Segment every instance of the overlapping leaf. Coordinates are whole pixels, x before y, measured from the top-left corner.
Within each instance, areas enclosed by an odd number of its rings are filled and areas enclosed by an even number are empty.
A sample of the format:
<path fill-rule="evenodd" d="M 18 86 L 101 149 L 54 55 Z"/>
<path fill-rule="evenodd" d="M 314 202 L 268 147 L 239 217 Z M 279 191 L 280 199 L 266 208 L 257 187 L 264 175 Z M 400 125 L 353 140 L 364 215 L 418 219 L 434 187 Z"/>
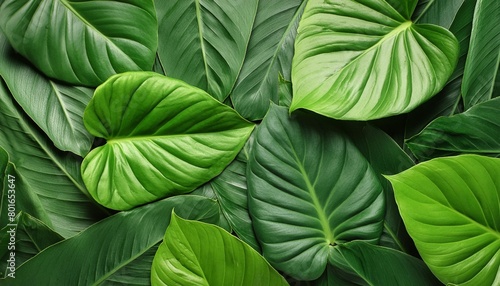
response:
<path fill-rule="evenodd" d="M 291 63 L 293 55 L 293 45 L 297 31 L 298 22 L 307 1 L 299 0 L 286 1 L 276 0 L 260 1 L 246 56 L 236 85 L 231 94 L 231 98 L 236 110 L 244 117 L 251 120 L 262 119 L 269 108 L 270 102 L 278 103 L 279 97 L 278 92 L 279 76 L 280 72 L 286 79 L 290 80 Z"/>
<path fill-rule="evenodd" d="M 84 122 L 91 134 L 108 140 L 106 144 L 93 150 L 83 161 L 82 172 L 85 184 L 94 198 L 103 205 L 113 209 L 124 210 L 171 195 L 189 192 L 216 176 L 235 158 L 252 131 L 254 126 L 239 116 L 235 111 L 210 97 L 206 92 L 180 81 L 151 72 L 130 72 L 112 77 L 99 87 L 84 114 Z"/>
<path fill-rule="evenodd" d="M 56 149 L 52 143 L 23 112 L 20 107 L 16 105 L 3 83 L 0 83 L 0 145 L 9 153 L 11 162 L 15 165 L 18 173 L 23 177 L 26 182 L 25 195 L 31 190 L 39 199 L 50 221 L 46 223 L 64 237 L 72 236 L 100 219 L 106 214 L 90 197 L 82 181 L 80 174 L 81 159 L 70 153 L 64 153 Z M 18 192 L 24 192 L 20 188 Z"/>
<path fill-rule="evenodd" d="M 159 43 L 158 52 L 161 63 L 168 75 L 203 89 L 218 100 L 223 101 L 230 93 L 235 83 L 244 60 L 258 5 L 259 0 L 223 0 L 219 1 L 205 0 L 175 0 L 171 1 L 155 0 L 159 31 Z"/>
<path fill-rule="evenodd" d="M 426 128 L 406 142 L 408 146 L 415 156 L 421 160 L 426 160 L 436 157 L 466 153 L 472 153 L 496 156 L 500 154 L 500 98 L 496 98 L 491 100 L 477 105 L 463 113 L 448 117 L 440 117 L 429 124 Z"/>
<path fill-rule="evenodd" d="M 292 80 L 294 91 L 294 96 L 290 110 L 305 108 L 326 116 L 341 119 L 366 120 L 385 117 L 410 111 L 436 94 L 445 84 L 455 67 L 458 54 L 457 40 L 450 32 L 439 26 L 414 24 L 408 19 L 416 4 L 416 0 L 398 1 L 363 1 L 341 0 L 332 1 L 310 0 L 307 5 L 299 26 L 292 69 Z"/>
<path fill-rule="evenodd" d="M 256 132 L 254 146 L 251 152 L 247 174 L 249 193 L 249 208 L 253 221 L 255 231 L 262 248 L 264 257 L 276 268 L 295 278 L 303 280 L 314 280 L 324 272 L 328 259 L 336 245 L 355 240 L 378 242 L 383 226 L 383 220 L 385 209 L 382 187 L 376 175 L 363 156 L 343 133 L 332 127 L 332 122 L 319 117 L 295 116 L 289 119 L 287 108 L 273 105 Z"/>
<path fill-rule="evenodd" d="M 215 285 L 227 286 L 238 285 L 254 285 L 269 286 L 288 285 L 281 275 L 269 265 L 267 261 L 256 251 L 221 228 L 204 223 L 184 220 L 173 214 L 165 235 L 163 242 L 156 253 L 151 272 L 151 279 L 152 285 L 184 285 L 188 286 Z"/>
<path fill-rule="evenodd" d="M 70 151 L 78 155 L 83 156 L 89 152 L 92 144 L 93 138 L 85 129 L 82 118 L 84 109 L 92 96 L 93 90 L 88 88 L 69 86 L 51 80 L 40 74 L 18 55 L 14 51 L 0 30 L 0 75 L 5 81 L 15 99 L 27 113 L 54 143 L 56 147 L 64 151 Z"/>
<path fill-rule="evenodd" d="M 420 1 L 413 16 L 418 16 L 415 22 L 418 23 L 422 23 L 433 24 L 441 26 L 448 29 L 451 27 L 453 22 L 457 20 L 456 16 L 459 10 L 465 2 L 474 2 L 475 0 L 470 0 L 466 1 L 464 0 L 423 0 L 425 1 Z"/>
<path fill-rule="evenodd" d="M 113 74 L 133 70 L 150 70 L 153 64 L 157 45 L 157 21 L 152 0 L 126 0 L 114 1 L 108 0 L 94 1 L 38 0 L 5 0 L 0 7 L 0 26 L 7 36 L 14 49 L 27 58 L 38 68 L 50 77 L 56 78 L 70 83 L 97 86 Z"/>
<path fill-rule="evenodd" d="M 437 277 L 445 284 L 462 285 L 497 285 L 500 280 L 500 159 L 473 155 L 461 155 L 463 156 L 441 158 L 422 163 L 397 175 L 387 177 L 393 185 L 398 206 L 408 231 L 413 239 L 422 258 Z"/>
<path fill-rule="evenodd" d="M 477 0 L 476 10 L 475 11 L 470 43 L 470 49 L 465 68 L 462 88 L 465 110 L 479 103 L 483 102 L 500 95 L 500 77 L 498 72 L 500 69 L 500 16 L 500 2 L 496 0 Z"/>
<path fill-rule="evenodd" d="M 117 280 L 115 273 L 134 263 L 137 258 L 146 264 L 145 270 L 150 268 L 152 262 L 141 257 L 160 242 L 168 225 L 171 212 L 174 208 L 180 216 L 192 219 L 212 222 L 218 218 L 218 207 L 215 201 L 203 197 L 186 195 L 166 199 L 126 212 L 122 212 L 101 221 L 90 227 L 77 236 L 66 240 L 43 251 L 38 255 L 21 266 L 16 272 L 16 278 L 3 281 L 2 285 L 26 285 L 35 281 L 37 285 L 99 285 L 103 283 L 113 284 L 107 279 Z"/>

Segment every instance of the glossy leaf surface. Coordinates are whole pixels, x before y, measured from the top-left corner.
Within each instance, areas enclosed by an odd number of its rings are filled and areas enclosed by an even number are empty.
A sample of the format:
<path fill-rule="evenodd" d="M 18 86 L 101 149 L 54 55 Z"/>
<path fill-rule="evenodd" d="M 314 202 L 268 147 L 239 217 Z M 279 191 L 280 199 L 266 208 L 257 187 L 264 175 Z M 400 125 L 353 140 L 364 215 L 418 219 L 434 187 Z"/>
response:
<path fill-rule="evenodd" d="M 126 0 L 114 1 L 108 0 L 94 1 L 40 0 L 5 0 L 0 8 L 0 26 L 6 34 L 14 49 L 27 58 L 39 69 L 49 76 L 71 83 L 92 86 L 96 86 L 104 81 L 110 76 L 117 73 L 133 70 L 149 70 L 153 65 L 157 43 L 157 23 L 152 0 Z"/>
<path fill-rule="evenodd" d="M 259 0 L 222 0 L 218 1 L 206 0 L 174 0 L 170 1 L 156 0 L 155 5 L 159 24 L 159 43 L 158 52 L 160 61 L 167 75 L 179 79 L 204 90 L 220 101 L 224 101 L 231 91 L 235 83 L 244 60 L 258 5 Z"/>
<path fill-rule="evenodd" d="M 314 280 L 324 272 L 328 259 L 336 245 L 353 240 L 360 240 L 377 243 L 382 230 L 385 207 L 382 187 L 376 175 L 364 157 L 344 134 L 332 126 L 332 122 L 323 118 L 296 115 L 290 118 L 286 108 L 273 105 L 256 132 L 254 145 L 250 155 L 247 177 L 249 190 L 249 207 L 257 237 L 261 245 L 264 257 L 276 268 L 299 280 Z"/>
<path fill-rule="evenodd" d="M 427 160 L 431 158 L 466 153 L 472 153 L 497 156 L 500 152 L 500 97 L 480 104 L 475 106 L 463 113 L 448 117 L 440 117 L 429 124 L 424 130 L 415 136 L 409 139 L 406 143 L 415 156 L 421 160 Z"/>
<path fill-rule="evenodd" d="M 93 138 L 86 130 L 83 123 L 83 111 L 93 95 L 93 90 L 89 88 L 64 85 L 49 79 L 41 74 L 17 54 L 8 43 L 2 32 L 0 30 L 0 75 L 5 81 L 15 99 L 53 142 L 58 149 L 72 152 L 78 155 L 83 156 L 89 152 L 92 144 Z"/>
<path fill-rule="evenodd" d="M 152 285 L 190 285 L 194 286 L 205 285 L 219 285 L 223 286 L 242 285 L 254 285 L 271 286 L 288 285 L 281 275 L 269 265 L 267 261 L 256 251 L 221 228 L 216 226 L 200 222 L 184 220 L 173 214 L 165 235 L 164 239 L 157 252 L 152 266 L 151 277 Z"/>
<path fill-rule="evenodd" d="M 84 122 L 91 134 L 107 139 L 106 144 L 91 151 L 82 163 L 82 173 L 85 184 L 96 201 L 109 208 L 123 210 L 171 195 L 189 192 L 216 176 L 235 158 L 252 131 L 254 126 L 239 116 L 235 111 L 210 97 L 206 92 L 180 81 L 151 72 L 130 72 L 112 77 L 96 89 L 95 95 L 85 111 Z"/>
<path fill-rule="evenodd" d="M 500 159 L 473 155 L 460 156 L 434 159 L 420 164 L 399 174 L 388 177 L 394 188 L 397 203 L 407 229 L 423 259 L 435 275 L 445 284 L 468 285 L 497 285 L 500 281 L 500 177 Z"/>
<path fill-rule="evenodd" d="M 46 249 L 23 265 L 16 272 L 16 278 L 7 280 L 1 285 L 26 285 L 33 281 L 37 281 L 37 285 L 99 285 L 106 282 L 122 269 L 127 267 L 161 241 L 169 222 L 170 215 L 174 207 L 178 214 L 184 217 L 212 222 L 218 218 L 218 207 L 215 201 L 199 196 L 178 196 L 163 200 L 129 211 L 118 213 L 93 225 L 78 235 Z"/>
<path fill-rule="evenodd" d="M 455 67 L 458 55 L 458 43 L 454 36 L 447 30 L 439 26 L 414 24 L 409 19 L 417 0 L 395 1 L 365 1 L 337 0 L 333 1 L 311 0 L 307 5 L 299 26 L 292 69 L 292 79 L 294 94 L 290 112 L 302 107 L 332 118 L 350 120 L 369 120 L 408 112 L 435 95 L 445 84 Z"/>

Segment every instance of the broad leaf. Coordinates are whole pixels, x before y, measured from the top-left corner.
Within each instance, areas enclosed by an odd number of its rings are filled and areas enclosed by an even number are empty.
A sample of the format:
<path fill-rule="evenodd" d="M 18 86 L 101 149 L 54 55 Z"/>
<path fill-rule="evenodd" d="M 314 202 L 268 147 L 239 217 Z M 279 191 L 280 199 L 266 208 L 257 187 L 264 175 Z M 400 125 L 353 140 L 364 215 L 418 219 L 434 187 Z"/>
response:
<path fill-rule="evenodd" d="M 343 133 L 333 127 L 331 121 L 320 117 L 301 116 L 295 115 L 290 119 L 286 108 L 273 105 L 256 132 L 254 145 L 250 155 L 247 172 L 249 195 L 249 208 L 258 240 L 262 248 L 264 257 L 275 267 L 293 277 L 302 280 L 314 280 L 324 272 L 328 259 L 337 245 L 354 240 L 361 240 L 374 243 L 378 242 L 383 226 L 383 219 L 385 212 L 384 196 L 381 185 L 376 175 L 364 157 Z"/>
<path fill-rule="evenodd" d="M 113 74 L 133 70 L 150 70 L 153 64 L 157 43 L 157 23 L 154 9 L 153 0 L 123 0 L 115 1 L 109 0 L 93 1 L 43 0 L 5 0 L 0 8 L 0 26 L 7 36 L 14 49 L 27 58 L 38 68 L 50 77 L 56 78 L 71 83 L 95 86 L 101 83 Z"/>
<path fill-rule="evenodd" d="M 453 22 L 457 20 L 457 15 L 459 10 L 465 2 L 472 2 L 475 0 L 429 0 L 425 3 L 421 3 L 423 6 L 422 10 L 415 21 L 416 23 L 420 23 L 433 24 L 449 29 L 452 25 Z"/>
<path fill-rule="evenodd" d="M 382 0 L 370 1 L 337 0 L 333 1 L 309 0 L 299 26 L 292 69 L 292 79 L 294 94 L 290 112 L 300 108 L 305 108 L 326 116 L 338 119 L 366 120 L 390 116 L 410 111 L 436 94 L 445 84 L 455 67 L 458 55 L 458 43 L 454 36 L 442 27 L 425 24 L 414 24 L 409 19 L 417 0 L 395 1 L 386 1 Z"/>
<path fill-rule="evenodd" d="M 408 286 L 412 285 L 417 286 L 422 286 L 439 285 L 440 283 L 429 270 L 423 261 L 404 253 L 391 249 L 357 241 L 341 245 L 337 248 L 333 256 L 334 263 L 340 260 L 342 266 L 345 264 L 355 273 L 368 285 L 381 285 Z"/>
<path fill-rule="evenodd" d="M 51 80 L 40 74 L 31 66 L 12 50 L 3 33 L 0 30 L 0 75 L 5 81 L 15 99 L 26 112 L 47 135 L 58 149 L 65 151 L 70 151 L 78 155 L 83 156 L 88 153 L 92 145 L 93 137 L 85 130 L 82 117 L 85 108 L 92 96 L 93 90 L 88 88 L 68 86 Z"/>
<path fill-rule="evenodd" d="M 500 96 L 500 76 L 498 72 L 500 68 L 500 1 L 496 0 L 477 0 L 470 43 L 470 48 L 465 68 L 462 89 L 465 110 L 477 104 L 488 100 L 493 97 Z"/>
<path fill-rule="evenodd" d="M 26 187 L 17 191 L 28 194 L 30 188 L 38 198 L 51 222 L 43 221 L 64 237 L 69 237 L 79 232 L 103 217 L 106 213 L 91 199 L 82 181 L 80 174 L 81 159 L 70 153 L 64 153 L 56 149 L 44 133 L 37 128 L 35 123 L 31 121 L 15 103 L 3 84 L 0 82 L 0 144 L 10 155 L 10 160 L 16 166 L 17 172 L 25 179 Z"/>
<path fill-rule="evenodd" d="M 210 97 L 206 92 L 180 81 L 151 72 L 129 72 L 112 77 L 96 89 L 95 95 L 84 112 L 84 122 L 91 134 L 107 139 L 106 144 L 91 151 L 85 158 L 82 165 L 82 173 L 85 184 L 96 201 L 109 208 L 120 210 L 124 210 L 171 195 L 189 192 L 216 176 L 235 158 L 252 131 L 254 126 L 239 116 L 235 111 Z"/>
<path fill-rule="evenodd" d="M 269 108 L 270 102 L 278 103 L 279 97 L 278 91 L 279 77 L 280 72 L 286 79 L 290 80 L 290 72 L 293 53 L 293 46 L 297 30 L 298 23 L 307 1 L 299 0 L 282 1 L 278 0 L 259 1 L 257 13 L 245 60 L 235 87 L 231 94 L 231 98 L 236 110 L 244 117 L 251 120 L 262 119 Z"/>
<path fill-rule="evenodd" d="M 260 247 L 256 240 L 252 222 L 248 209 L 248 194 L 246 174 L 249 148 L 247 143 L 244 149 L 240 152 L 236 158 L 219 176 L 212 180 L 211 184 L 217 199 L 221 206 L 221 211 L 227 219 L 231 227 L 241 240 L 248 244 L 253 248 L 260 252 Z"/>
<path fill-rule="evenodd" d="M 408 231 L 423 259 L 435 275 L 445 284 L 476 285 L 498 285 L 500 279 L 500 159 L 471 155 L 435 159 L 418 165 L 397 175 L 387 177 L 393 185 L 398 206 Z"/>
<path fill-rule="evenodd" d="M 143 255 L 160 242 L 168 225 L 171 212 L 174 208 L 179 215 L 192 219 L 199 219 L 211 222 L 218 218 L 218 205 L 212 200 L 198 196 L 176 196 L 126 212 L 120 212 L 93 225 L 78 235 L 48 248 L 21 266 L 16 272 L 16 278 L 3 281 L 2 285 L 27 285 L 35 280 L 37 285 L 99 285 L 111 279 L 116 280 L 115 274 L 130 265 L 137 259 L 150 264 L 143 268 L 149 269 L 151 261 L 141 259 Z"/>
<path fill-rule="evenodd" d="M 448 117 L 441 117 L 433 121 L 421 132 L 408 140 L 406 143 L 415 156 L 421 160 L 427 160 L 431 158 L 464 153 L 473 153 L 496 156 L 500 154 L 500 98 L 496 98 L 482 103 L 475 106 L 463 113 Z"/>
<path fill-rule="evenodd" d="M 24 212 L 20 212 L 15 221 L 17 227 L 7 226 L 0 230 L 0 256 L 0 271 L 8 270 L 4 273 L 0 272 L 0 277 L 5 277 L 5 274 L 9 274 L 15 277 L 16 267 L 19 267 L 23 263 L 37 254 L 46 248 L 64 239 L 62 237 L 51 229 L 41 221 Z M 11 249 L 15 254 L 15 265 L 17 266 L 11 268 L 10 263 L 7 263 L 12 252 L 10 251 L 8 246 L 4 248 L 3 242 L 9 241 L 10 232 L 14 229 L 15 231 L 15 249 L 11 248 Z"/>
<path fill-rule="evenodd" d="M 163 242 L 156 253 L 151 272 L 151 279 L 152 285 L 190 285 L 194 286 L 209 285 L 231 286 L 236 285 L 256 285 L 269 286 L 288 285 L 278 272 L 272 268 L 266 260 L 256 251 L 221 228 L 216 226 L 200 222 L 184 220 L 173 214 L 165 235 Z"/>
<path fill-rule="evenodd" d="M 244 59 L 257 9 L 259 0 L 222 0 L 218 1 L 206 0 L 155 0 L 157 17 L 158 17 L 159 41 L 158 52 L 160 61 L 166 73 L 171 77 L 176 78 L 203 89 L 220 101 L 224 101 L 231 91 L 236 81 Z"/>
<path fill-rule="evenodd" d="M 382 234 L 380 244 L 386 246 L 411 254 L 416 251 L 412 241 L 407 233 L 397 208 L 392 187 L 389 181 L 384 178 L 383 175 L 396 174 L 412 167 L 414 163 L 392 138 L 382 131 L 369 125 L 359 128 L 348 127 L 348 133 L 356 146 L 366 158 L 377 175 L 384 189 L 384 193 L 386 202 L 386 210 L 384 222 L 384 230 Z"/>

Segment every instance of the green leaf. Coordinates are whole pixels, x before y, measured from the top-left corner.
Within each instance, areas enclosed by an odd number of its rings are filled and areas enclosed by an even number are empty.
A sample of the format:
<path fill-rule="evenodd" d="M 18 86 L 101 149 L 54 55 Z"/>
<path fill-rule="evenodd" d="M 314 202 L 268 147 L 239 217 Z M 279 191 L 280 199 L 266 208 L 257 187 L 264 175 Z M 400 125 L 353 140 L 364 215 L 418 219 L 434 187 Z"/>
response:
<path fill-rule="evenodd" d="M 58 233 L 64 237 L 69 237 L 74 235 L 105 216 L 107 212 L 100 208 L 90 197 L 82 181 L 80 174 L 81 159 L 70 153 L 64 153 L 56 149 L 50 141 L 23 112 L 19 106 L 15 103 L 2 82 L 0 82 L 0 144 L 10 155 L 10 160 L 16 167 L 17 171 L 23 178 L 26 183 L 24 188 L 20 185 L 17 191 L 25 194 L 32 192 L 39 198 L 40 202 L 50 221 L 46 221 L 40 217 L 45 223 L 53 228 Z"/>
<path fill-rule="evenodd" d="M 288 285 L 282 276 L 270 266 L 268 262 L 256 251 L 224 230 L 216 226 L 200 222 L 184 220 L 173 214 L 165 235 L 163 242 L 156 253 L 151 272 L 151 279 L 152 285 L 218 285 L 222 286 L 243 285 L 256 285 L 269 286 Z"/>
<path fill-rule="evenodd" d="M 23 59 L 13 51 L 3 33 L 0 30 L 0 73 L 18 103 L 25 111 L 49 137 L 57 148 L 64 151 L 69 151 L 81 156 L 88 153 L 92 145 L 93 137 L 85 130 L 82 117 L 85 108 L 92 96 L 93 90 L 88 88 L 65 85 L 51 80 L 40 74 Z"/>
<path fill-rule="evenodd" d="M 407 233 L 396 204 L 392 187 L 389 181 L 384 178 L 383 175 L 396 174 L 405 170 L 413 166 L 414 162 L 409 157 L 397 144 L 393 139 L 381 130 L 366 124 L 361 128 L 346 128 L 353 142 L 365 157 L 377 175 L 383 187 L 386 203 L 386 211 L 384 221 L 384 229 L 381 238 L 380 244 L 386 246 L 412 254 L 415 248 L 411 239 Z"/>
<path fill-rule="evenodd" d="M 431 158 L 464 153 L 472 153 L 496 156 L 500 154 L 500 121 L 498 120 L 500 112 L 500 98 L 496 98 L 482 103 L 475 106 L 463 113 L 448 117 L 441 117 L 433 121 L 423 130 L 418 134 L 406 141 L 406 143 L 415 156 L 420 160 L 427 160 Z"/>
<path fill-rule="evenodd" d="M 282 1 L 278 0 L 259 1 L 256 18 L 245 59 L 235 87 L 231 94 L 231 98 L 236 110 L 244 117 L 251 120 L 258 120 L 263 118 L 269 108 L 270 102 L 278 103 L 279 97 L 278 91 L 279 77 L 280 73 L 290 80 L 290 72 L 293 53 L 293 45 L 297 31 L 297 26 L 307 1 L 299 0 Z"/>
<path fill-rule="evenodd" d="M 192 191 L 217 175 L 234 159 L 253 130 L 254 125 L 244 120 L 235 111 L 210 97 L 206 92 L 180 81 L 151 72 L 130 72 L 111 77 L 102 85 L 98 87 L 84 114 L 84 122 L 91 134 L 107 139 L 106 144 L 91 151 L 85 158 L 82 165 L 82 174 L 85 184 L 96 201 L 109 208 L 123 210 L 168 196 Z"/>
<path fill-rule="evenodd" d="M 500 1 L 496 0 L 477 0 L 476 10 L 475 11 L 469 50 L 465 67 L 462 89 L 462 93 L 465 109 L 470 108 L 475 105 L 500 95 L 500 77 L 497 75 L 500 68 L 500 16 Z"/>
<path fill-rule="evenodd" d="M 252 222 L 248 209 L 248 194 L 246 173 L 249 148 L 249 143 L 247 143 L 242 151 L 238 155 L 234 161 L 217 177 L 210 183 L 217 199 L 221 206 L 221 211 L 227 219 L 231 227 L 241 240 L 248 244 L 257 251 L 260 251 L 260 246 L 256 240 Z"/>
<path fill-rule="evenodd" d="M 388 248 L 373 245 L 363 242 L 356 241 L 340 245 L 336 250 L 334 257 L 335 261 L 340 260 L 342 264 L 347 264 L 351 270 L 359 276 L 367 285 L 408 286 L 413 285 L 417 286 L 432 285 L 439 285 L 439 282 L 433 275 L 422 260 L 416 258 L 401 252 Z"/>
<path fill-rule="evenodd" d="M 64 239 L 62 237 L 51 229 L 41 221 L 30 215 L 24 212 L 20 212 L 16 219 L 16 227 L 8 226 L 0 230 L 0 241 L 4 242 L 9 241 L 10 235 L 9 231 L 15 230 L 15 248 L 10 251 L 8 246 L 6 247 L 0 243 L 0 251 L 5 251 L 4 255 L 0 255 L 0 267 L 1 271 L 7 271 L 4 273 L 0 272 L 0 277 L 5 277 L 5 274 L 13 273 L 15 277 L 16 268 L 26 261 L 34 256 L 46 248 Z M 7 262 L 12 252 L 15 252 L 15 266 L 12 268 L 6 268 L 12 266 Z"/>
<path fill-rule="evenodd" d="M 393 185 L 398 206 L 408 231 L 423 259 L 435 275 L 445 284 L 476 285 L 497 285 L 500 281 L 500 175 L 500 159 L 471 155 L 463 155 L 455 157 L 440 158 L 425 162 L 394 176 L 387 176 Z"/>
<path fill-rule="evenodd" d="M 365 1 L 339 0 L 333 1 L 309 0 L 299 26 L 292 69 L 293 99 L 290 111 L 304 108 L 332 118 L 348 120 L 369 120 L 408 112 L 424 102 L 440 91 L 454 70 L 458 55 L 458 43 L 454 36 L 446 29 L 433 25 L 411 23 L 406 12 L 415 4 L 417 0 L 399 1 L 389 1 L 394 4 L 399 2 L 404 8 L 393 7 L 385 0 Z"/>
<path fill-rule="evenodd" d="M 425 24 L 433 24 L 449 29 L 452 25 L 453 22 L 457 20 L 457 15 L 459 10 L 465 2 L 472 2 L 475 0 L 429 0 L 424 5 L 423 10 L 419 13 L 418 17 L 415 21 L 416 23 Z"/>
<path fill-rule="evenodd" d="M 1 285 L 27 285 L 34 280 L 39 285 L 99 285 L 111 279 L 116 280 L 115 274 L 131 264 L 138 258 L 147 263 L 142 256 L 161 241 L 169 222 L 170 214 L 174 208 L 179 215 L 192 219 L 201 219 L 211 222 L 218 218 L 218 207 L 215 201 L 203 197 L 186 195 L 166 199 L 129 211 L 118 213 L 93 225 L 78 235 L 48 248 L 24 264 L 17 270 L 15 279 L 8 279 Z"/>
<path fill-rule="evenodd" d="M 243 62 L 250 37 L 257 10 L 259 0 L 175 0 L 167 1 L 155 0 L 159 31 L 159 43 L 158 52 L 161 64 L 168 75 L 203 89 L 215 98 L 222 102 L 229 94 L 234 86 Z"/>
<path fill-rule="evenodd" d="M 153 0 L 85 1 L 51 0 L 5 0 L 0 8 L 0 25 L 15 50 L 27 58 L 39 69 L 48 76 L 71 83 L 92 86 L 96 86 L 114 74 L 131 70 L 150 70 L 153 64 L 157 45 L 157 23 Z"/>
<path fill-rule="evenodd" d="M 249 195 L 249 208 L 257 238 L 262 248 L 264 257 L 276 268 L 299 280 L 314 280 L 324 272 L 328 259 L 337 245 L 354 240 L 360 240 L 377 243 L 383 227 L 383 219 L 385 211 L 384 195 L 378 178 L 364 157 L 343 133 L 334 128 L 332 122 L 321 117 L 299 116 L 288 117 L 286 108 L 273 105 L 256 132 L 254 145 L 250 155 L 247 172 Z"/>

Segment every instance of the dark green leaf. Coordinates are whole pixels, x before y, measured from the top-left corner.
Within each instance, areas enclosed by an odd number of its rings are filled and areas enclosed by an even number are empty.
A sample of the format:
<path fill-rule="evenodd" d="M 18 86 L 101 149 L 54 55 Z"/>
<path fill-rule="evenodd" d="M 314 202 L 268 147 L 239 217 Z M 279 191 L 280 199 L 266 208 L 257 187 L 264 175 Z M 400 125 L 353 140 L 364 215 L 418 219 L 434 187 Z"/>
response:
<path fill-rule="evenodd" d="M 500 77 L 498 72 L 500 68 L 500 1 L 496 0 L 477 0 L 470 43 L 470 47 L 465 68 L 462 89 L 465 110 L 475 105 L 500 95 Z"/>
<path fill-rule="evenodd" d="M 450 155 L 455 155 L 463 153 L 472 153 L 497 156 L 500 152 L 500 98 L 497 98 L 477 105 L 463 113 L 448 117 L 441 117 L 433 121 L 421 132 L 407 141 L 407 145 L 416 157 L 421 160 L 427 160 L 431 158 Z"/>
<path fill-rule="evenodd" d="M 474 2 L 470 0 L 428 0 L 424 5 L 423 11 L 419 13 L 418 17 L 415 21 L 416 23 L 425 24 L 434 24 L 449 29 L 452 25 L 453 22 L 457 20 L 459 10 L 465 2 Z"/>
<path fill-rule="evenodd" d="M 394 176 L 387 176 L 393 185 L 397 203 L 407 229 L 423 259 L 436 276 L 445 284 L 460 285 L 498 285 L 500 278 L 500 178 L 500 159 L 473 155 L 463 155 L 455 157 L 440 158 L 425 162 Z"/>
<path fill-rule="evenodd" d="M 0 30 L 0 75 L 5 81 L 15 99 L 36 124 L 47 134 L 57 148 L 64 151 L 70 151 L 78 155 L 83 156 L 89 152 L 92 144 L 93 138 L 86 130 L 83 123 L 83 111 L 93 95 L 93 89 L 81 87 L 68 86 L 51 80 L 40 74 L 16 53 L 8 43 L 3 33 Z"/>
<path fill-rule="evenodd" d="M 0 25 L 15 50 L 27 58 L 39 69 L 47 75 L 70 83 L 96 86 L 114 74 L 131 70 L 150 70 L 153 64 L 157 45 L 157 22 L 154 10 L 153 0 L 124 0 L 114 1 L 110 0 L 92 1 L 28 0 L 5 0 L 0 8 Z"/>
<path fill-rule="evenodd" d="M 161 241 L 169 222 L 171 213 L 174 208 L 179 215 L 192 219 L 200 219 L 212 222 L 218 218 L 218 207 L 215 201 L 203 197 L 186 195 L 165 199 L 130 211 L 118 213 L 95 224 L 76 236 L 46 249 L 23 265 L 17 270 L 15 279 L 7 279 L 3 285 L 27 285 L 35 280 L 37 285 L 43 286 L 62 285 L 98 285 L 110 279 L 115 280 L 115 274 L 139 258 Z"/>
<path fill-rule="evenodd" d="M 85 125 L 91 134 L 107 139 L 106 144 L 91 151 L 85 158 L 82 165 L 82 173 L 85 184 L 96 201 L 109 208 L 123 210 L 168 196 L 192 191 L 217 175 L 234 159 L 252 132 L 254 125 L 241 118 L 235 111 L 212 98 L 205 92 L 180 81 L 151 72 L 129 72 L 112 77 L 96 89 L 95 95 L 85 110 L 84 117 Z"/>
<path fill-rule="evenodd" d="M 275 267 L 293 277 L 302 280 L 315 280 L 324 272 L 328 259 L 336 245 L 353 240 L 360 240 L 377 243 L 383 227 L 383 218 L 385 211 L 384 197 L 380 183 L 376 175 L 364 157 L 343 133 L 332 127 L 332 122 L 318 117 L 300 117 L 296 115 L 290 118 L 286 108 L 273 105 L 256 132 L 254 145 L 249 159 L 247 175 L 249 191 L 249 208 L 258 240 L 262 248 L 264 257 Z"/>
<path fill-rule="evenodd" d="M 258 5 L 258 0 L 221 0 L 217 1 L 207 0 L 155 0 L 159 29 L 159 43 L 158 52 L 161 64 L 168 75 L 203 89 L 220 101 L 224 101 L 231 91 L 235 83 L 243 63 Z"/>
<path fill-rule="evenodd" d="M 455 67 L 459 53 L 457 39 L 447 30 L 438 26 L 426 24 L 415 24 L 408 20 L 407 8 L 414 8 L 417 0 L 401 1 L 352 1 L 348 0 L 336 1 L 310 0 L 301 19 L 296 40 L 292 71 L 292 79 L 294 94 L 290 111 L 302 108 L 336 119 L 369 120 L 404 113 L 410 111 L 429 99 L 442 89 Z"/>
<path fill-rule="evenodd" d="M 231 98 L 237 111 L 246 118 L 253 120 L 262 119 L 268 110 L 271 101 L 277 104 L 279 99 L 278 87 L 279 83 L 278 78 L 280 73 L 288 80 L 290 80 L 291 63 L 293 55 L 293 46 L 300 17 L 307 1 L 299 0 L 282 1 L 278 0 L 260 1 L 245 60 L 235 87 L 231 94 Z"/>
<path fill-rule="evenodd" d="M 218 285 L 222 286 L 245 285 L 274 286 L 288 285 L 281 275 L 269 265 L 267 261 L 256 251 L 221 228 L 216 226 L 200 222 L 184 220 L 173 214 L 165 235 L 164 239 L 157 252 L 152 266 L 151 277 L 152 285 L 180 285 L 187 286 Z"/>

